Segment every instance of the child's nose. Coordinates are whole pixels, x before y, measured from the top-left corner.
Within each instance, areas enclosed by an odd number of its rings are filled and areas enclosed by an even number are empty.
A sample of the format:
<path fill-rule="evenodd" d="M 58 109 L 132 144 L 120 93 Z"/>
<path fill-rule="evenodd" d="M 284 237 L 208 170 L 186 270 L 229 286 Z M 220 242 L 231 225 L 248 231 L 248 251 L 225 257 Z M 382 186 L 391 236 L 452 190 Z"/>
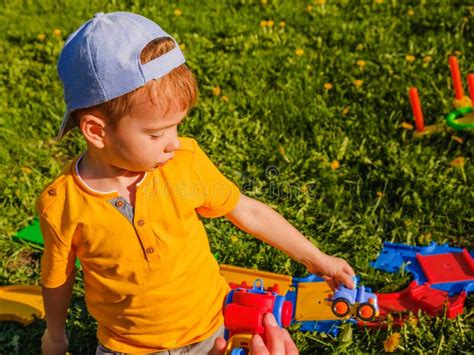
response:
<path fill-rule="evenodd" d="M 179 149 L 180 147 L 180 143 L 178 138 L 177 136 L 167 145 L 166 150 L 168 152 L 172 152 Z"/>

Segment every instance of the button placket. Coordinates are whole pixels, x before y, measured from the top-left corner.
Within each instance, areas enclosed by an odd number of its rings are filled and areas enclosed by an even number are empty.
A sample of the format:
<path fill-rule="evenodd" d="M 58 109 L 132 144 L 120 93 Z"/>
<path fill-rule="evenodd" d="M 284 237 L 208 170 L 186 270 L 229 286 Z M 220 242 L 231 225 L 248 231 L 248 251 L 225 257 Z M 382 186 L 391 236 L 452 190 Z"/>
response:
<path fill-rule="evenodd" d="M 145 257 L 149 262 L 159 260 L 159 255 L 156 244 L 153 242 L 153 238 L 148 233 L 149 228 L 148 222 L 141 211 L 144 210 L 146 211 L 146 206 L 142 205 L 143 197 L 143 192 L 142 185 L 136 187 L 135 214 L 136 219 L 135 221 L 136 231 L 142 245 L 144 251 Z"/>
<path fill-rule="evenodd" d="M 150 261 L 157 260 L 159 257 L 153 245 L 153 244 L 148 236 L 144 227 L 146 223 L 143 219 L 137 219 L 136 224 L 137 228 L 136 228 L 138 236 L 141 242 L 144 249 L 147 260 Z"/>

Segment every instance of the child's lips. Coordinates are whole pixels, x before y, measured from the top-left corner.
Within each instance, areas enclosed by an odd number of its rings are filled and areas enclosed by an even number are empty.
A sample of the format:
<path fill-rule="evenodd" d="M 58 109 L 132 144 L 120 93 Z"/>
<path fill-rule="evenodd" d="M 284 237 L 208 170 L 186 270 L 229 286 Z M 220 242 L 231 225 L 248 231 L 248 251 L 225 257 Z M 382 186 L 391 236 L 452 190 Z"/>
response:
<path fill-rule="evenodd" d="M 173 158 L 171 158 L 165 161 L 166 162 L 159 163 L 156 165 L 162 167 L 163 166 Z"/>

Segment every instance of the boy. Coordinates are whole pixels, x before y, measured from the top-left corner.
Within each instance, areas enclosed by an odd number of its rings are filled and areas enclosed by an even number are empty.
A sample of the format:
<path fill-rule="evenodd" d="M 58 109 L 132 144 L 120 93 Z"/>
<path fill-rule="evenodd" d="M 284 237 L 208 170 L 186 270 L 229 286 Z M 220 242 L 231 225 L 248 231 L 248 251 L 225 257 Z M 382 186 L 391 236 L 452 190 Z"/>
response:
<path fill-rule="evenodd" d="M 196 101 L 197 85 L 175 40 L 155 23 L 139 15 L 123 12 L 99 13 L 69 36 L 58 60 L 58 72 L 63 84 L 67 110 L 62 123 L 58 139 L 75 126 L 79 127 L 87 143 L 87 151 L 73 161 L 42 193 L 37 204 L 45 246 L 42 262 L 42 280 L 47 326 L 41 342 L 45 354 L 64 354 L 67 348 L 64 326 L 73 283 L 76 257 L 80 260 L 84 272 L 85 299 L 89 311 L 98 323 L 98 354 L 123 353 L 207 353 L 222 333 L 221 305 L 228 288 L 210 251 L 206 233 L 198 215 L 211 218 L 225 216 L 241 229 L 282 250 L 333 285 L 341 282 L 351 288 L 353 271 L 345 261 L 322 253 L 282 217 L 268 206 L 240 194 L 239 189 L 221 174 L 193 139 L 178 137 L 176 128 Z"/>

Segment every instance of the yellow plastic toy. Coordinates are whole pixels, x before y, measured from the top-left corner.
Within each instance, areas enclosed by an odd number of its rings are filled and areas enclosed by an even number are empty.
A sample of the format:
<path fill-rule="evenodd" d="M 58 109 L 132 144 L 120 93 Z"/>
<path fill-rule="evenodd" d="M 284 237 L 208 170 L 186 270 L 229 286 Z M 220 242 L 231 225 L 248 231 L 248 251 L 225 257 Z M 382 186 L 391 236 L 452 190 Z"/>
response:
<path fill-rule="evenodd" d="M 45 314 L 41 289 L 39 286 L 4 286 L 0 288 L 0 321 L 15 321 L 27 326 L 36 319 L 44 318 Z"/>

